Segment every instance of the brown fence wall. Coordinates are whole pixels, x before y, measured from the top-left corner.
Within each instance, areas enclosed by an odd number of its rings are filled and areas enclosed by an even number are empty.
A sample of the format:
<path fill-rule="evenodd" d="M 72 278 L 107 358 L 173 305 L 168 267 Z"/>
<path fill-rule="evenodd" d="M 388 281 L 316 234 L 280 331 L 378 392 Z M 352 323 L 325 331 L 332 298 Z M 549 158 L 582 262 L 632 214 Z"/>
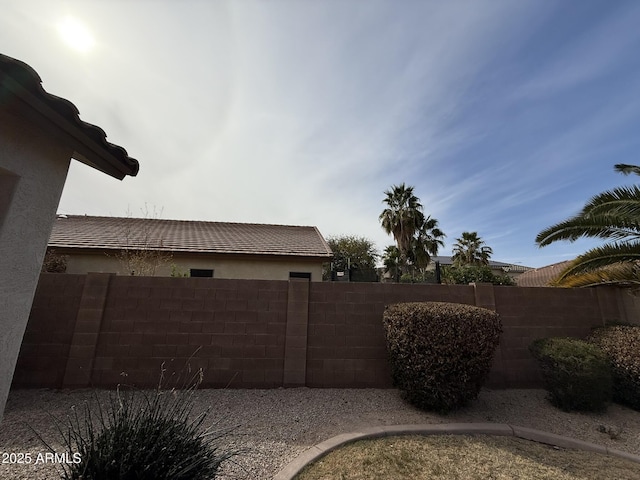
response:
<path fill-rule="evenodd" d="M 313 283 L 299 279 L 288 281 L 261 281 L 200 278 L 125 277 L 104 274 L 74 275 L 65 274 L 42 274 L 13 379 L 13 387 L 112 387 L 121 382 L 150 387 L 158 383 L 162 367 L 167 383 L 176 383 L 201 367 L 204 373 L 203 387 L 270 388 L 283 386 L 391 388 L 391 382 L 381 321 L 384 305 L 407 301 L 443 301 L 482 306 L 499 312 L 504 330 L 489 380 L 490 387 L 540 387 L 539 372 L 527 349 L 533 339 L 548 336 L 586 336 L 592 327 L 611 321 L 636 322 L 637 303 L 617 288 L 572 289 L 496 287 L 487 284 L 463 286 L 362 283 Z"/>

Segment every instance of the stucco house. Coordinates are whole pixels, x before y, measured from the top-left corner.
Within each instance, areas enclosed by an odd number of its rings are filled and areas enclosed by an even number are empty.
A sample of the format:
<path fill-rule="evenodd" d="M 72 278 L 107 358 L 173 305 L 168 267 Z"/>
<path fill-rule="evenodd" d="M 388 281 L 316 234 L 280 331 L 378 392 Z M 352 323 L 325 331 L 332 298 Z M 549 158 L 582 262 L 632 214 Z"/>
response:
<path fill-rule="evenodd" d="M 292 277 L 303 277 L 315 281 L 322 281 L 322 266 L 332 258 L 332 251 L 316 227 L 281 225 L 171 220 L 143 218 L 59 215 L 54 224 L 49 243 L 49 251 L 64 258 L 67 273 L 109 272 L 124 275 L 166 276 L 191 276 L 237 279 L 286 280 Z"/>
<path fill-rule="evenodd" d="M 137 175 L 139 164 L 122 148 L 107 142 L 105 132 L 98 127 L 81 121 L 76 107 L 68 101 L 50 94 L 42 88 L 40 77 L 29 65 L 0 53 L 0 253 L 0 378 L 0 421 L 3 414 L 17 359 L 49 238 L 71 159 L 76 159 L 117 179 Z"/>

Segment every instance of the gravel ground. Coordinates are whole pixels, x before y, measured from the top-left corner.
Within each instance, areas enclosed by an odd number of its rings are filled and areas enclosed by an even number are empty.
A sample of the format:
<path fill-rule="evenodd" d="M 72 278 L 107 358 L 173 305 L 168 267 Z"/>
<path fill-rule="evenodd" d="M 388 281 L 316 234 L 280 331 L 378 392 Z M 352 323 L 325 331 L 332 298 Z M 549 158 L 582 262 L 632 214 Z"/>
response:
<path fill-rule="evenodd" d="M 445 416 L 419 411 L 403 401 L 396 390 L 359 389 L 318 389 L 298 388 L 266 390 L 201 390 L 196 393 L 196 414 L 211 405 L 210 421 L 219 421 L 220 427 L 237 426 L 229 439 L 233 446 L 248 450 L 226 466 L 220 479 L 269 479 L 297 455 L 311 446 L 335 435 L 373 426 L 407 424 L 473 422 L 507 423 L 541 430 L 607 446 L 640 455 L 640 413 L 614 404 L 603 414 L 563 413 L 547 403 L 544 390 L 483 390 L 479 398 L 467 408 Z M 63 418 L 72 407 L 92 398 L 92 391 L 17 390 L 11 392 L 0 431 L 0 453 L 30 453 L 33 458 L 46 451 L 27 425 L 31 426 L 47 439 L 55 440 L 56 434 L 50 414 Z M 7 480 L 58 478 L 55 463 L 10 464 L 0 463 L 0 478 Z M 109 392 L 98 392 L 100 400 L 108 398 Z"/>

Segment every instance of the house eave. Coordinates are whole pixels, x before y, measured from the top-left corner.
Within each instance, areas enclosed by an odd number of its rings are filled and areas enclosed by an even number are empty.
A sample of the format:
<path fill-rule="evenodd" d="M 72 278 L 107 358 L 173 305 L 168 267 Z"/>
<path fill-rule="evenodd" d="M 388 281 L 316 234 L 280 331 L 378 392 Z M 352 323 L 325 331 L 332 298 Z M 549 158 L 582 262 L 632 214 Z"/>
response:
<path fill-rule="evenodd" d="M 27 119 L 47 131 L 57 139 L 73 149 L 73 158 L 115 178 L 121 180 L 126 176 L 136 176 L 139 169 L 138 161 L 128 156 L 125 149 L 106 141 L 106 134 L 101 128 L 80 120 L 78 110 L 71 102 L 48 93 L 42 88 L 40 76 L 27 64 L 0 54 L 0 93 L 6 92 L 10 95 L 2 95 L 0 99 L 1 106 Z"/>

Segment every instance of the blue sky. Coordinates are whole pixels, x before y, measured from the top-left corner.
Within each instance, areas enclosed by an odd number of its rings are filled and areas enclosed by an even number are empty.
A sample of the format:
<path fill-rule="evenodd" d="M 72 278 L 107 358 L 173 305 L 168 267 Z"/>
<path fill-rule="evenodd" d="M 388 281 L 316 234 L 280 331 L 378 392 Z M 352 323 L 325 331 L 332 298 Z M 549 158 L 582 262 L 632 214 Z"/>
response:
<path fill-rule="evenodd" d="M 366 236 L 381 249 L 394 241 L 382 231 L 378 220 L 386 188 L 404 182 L 414 187 L 428 214 L 438 219 L 447 237 L 441 256 L 451 254 L 451 246 L 463 231 L 476 231 L 493 248 L 495 260 L 537 267 L 572 258 L 597 243 L 589 240 L 537 248 L 534 241 L 537 232 L 576 213 L 592 195 L 635 180 L 613 172 L 614 163 L 640 163 L 640 2 L 619 0 L 546 2 L 521 0 L 384 1 L 360 0 L 108 1 L 0 0 L 0 51 L 31 65 L 41 76 L 45 90 L 74 102 L 83 120 L 104 128 L 110 141 L 126 148 L 142 164 L 138 177 L 119 182 L 74 161 L 59 206 L 59 213 L 124 216 L 156 211 L 160 218 L 308 225 L 316 225 L 325 237 L 346 234 Z M 92 38 L 93 45 L 83 52 L 64 42 L 60 26 L 71 21 L 82 24 Z"/>

